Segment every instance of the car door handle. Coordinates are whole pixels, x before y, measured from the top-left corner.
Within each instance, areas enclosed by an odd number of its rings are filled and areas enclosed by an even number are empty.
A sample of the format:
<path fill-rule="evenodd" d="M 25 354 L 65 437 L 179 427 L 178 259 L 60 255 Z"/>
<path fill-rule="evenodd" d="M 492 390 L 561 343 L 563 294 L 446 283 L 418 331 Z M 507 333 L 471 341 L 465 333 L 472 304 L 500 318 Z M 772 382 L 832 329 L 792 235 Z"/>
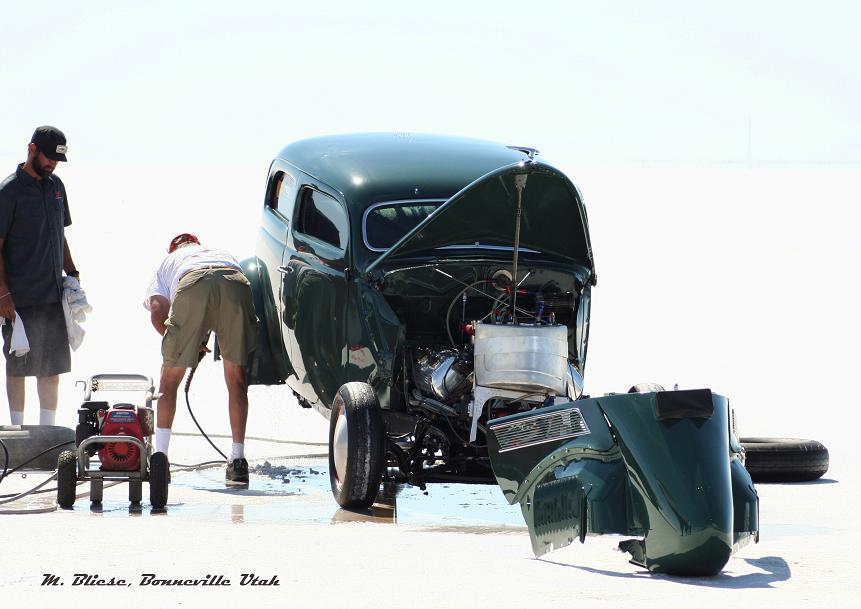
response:
<path fill-rule="evenodd" d="M 293 268 L 288 266 L 287 267 L 283 266 L 279 266 L 277 269 L 280 273 L 285 274 L 289 274 L 293 272 Z"/>

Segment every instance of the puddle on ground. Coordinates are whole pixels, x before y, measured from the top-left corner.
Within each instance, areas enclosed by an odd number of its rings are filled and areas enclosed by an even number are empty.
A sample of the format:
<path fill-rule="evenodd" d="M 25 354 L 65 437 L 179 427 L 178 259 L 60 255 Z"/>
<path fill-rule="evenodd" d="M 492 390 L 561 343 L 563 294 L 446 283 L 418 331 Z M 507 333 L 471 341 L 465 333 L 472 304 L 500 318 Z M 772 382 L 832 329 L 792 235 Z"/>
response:
<path fill-rule="evenodd" d="M 226 486 L 222 467 L 190 471 L 173 471 L 167 508 L 159 512 L 152 510 L 147 501 L 148 489 L 145 483 L 143 505 L 134 506 L 123 500 L 123 494 L 112 493 L 106 488 L 102 506 L 91 506 L 87 497 L 79 498 L 74 509 L 102 517 L 110 517 L 150 515 L 198 519 L 225 519 L 238 524 L 243 523 L 311 522 L 335 524 L 358 522 L 406 525 L 440 531 L 474 533 L 524 532 L 526 528 L 518 505 L 509 506 L 498 486 L 445 483 L 428 484 L 425 491 L 411 485 L 389 482 L 384 483 L 374 505 L 367 510 L 355 511 L 340 509 L 332 498 L 327 463 L 297 466 L 288 460 L 267 462 L 252 466 L 249 486 Z M 89 489 L 87 484 L 79 486 L 79 493 Z"/>

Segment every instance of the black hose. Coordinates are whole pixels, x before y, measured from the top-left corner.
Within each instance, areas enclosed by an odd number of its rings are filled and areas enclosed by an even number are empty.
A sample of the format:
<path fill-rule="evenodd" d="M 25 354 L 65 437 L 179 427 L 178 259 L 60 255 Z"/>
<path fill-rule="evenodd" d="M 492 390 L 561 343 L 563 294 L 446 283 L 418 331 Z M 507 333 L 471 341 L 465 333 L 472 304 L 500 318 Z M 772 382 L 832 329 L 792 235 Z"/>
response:
<path fill-rule="evenodd" d="M 0 445 L 3 449 L 5 458 L 4 463 L 2 474 L 0 474 L 0 483 L 5 478 L 7 474 L 7 470 L 9 462 L 9 454 L 8 449 L 2 439 L 0 439 Z"/>
<path fill-rule="evenodd" d="M 191 367 L 191 369 L 184 388 L 186 402 L 188 411 L 193 421 L 203 436 L 216 451 L 227 461 L 228 457 L 215 445 L 199 424 L 190 406 L 189 397 L 189 389 L 197 366 Z M 199 362 L 202 357 L 197 361 Z"/>
<path fill-rule="evenodd" d="M 3 473 L 0 477 L 0 482 L 2 482 L 3 478 L 14 473 L 43 455 L 68 444 L 74 444 L 75 440 L 71 440 L 59 443 L 44 450 L 10 470 L 7 471 L 9 458 L 8 451 L 2 440 L 0 440 L 0 444 L 2 444 L 5 453 L 6 463 L 4 464 Z"/>

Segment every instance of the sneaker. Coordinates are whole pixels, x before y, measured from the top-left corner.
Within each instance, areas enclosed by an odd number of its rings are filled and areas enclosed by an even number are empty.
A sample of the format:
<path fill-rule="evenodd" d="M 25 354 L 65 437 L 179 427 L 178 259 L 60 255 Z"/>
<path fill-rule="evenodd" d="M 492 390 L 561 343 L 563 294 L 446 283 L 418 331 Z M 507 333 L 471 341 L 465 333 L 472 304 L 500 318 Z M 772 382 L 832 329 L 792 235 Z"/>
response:
<path fill-rule="evenodd" d="M 235 459 L 231 462 L 228 463 L 226 470 L 226 482 L 229 484 L 249 484 L 248 461 L 244 458 L 240 459 Z"/>

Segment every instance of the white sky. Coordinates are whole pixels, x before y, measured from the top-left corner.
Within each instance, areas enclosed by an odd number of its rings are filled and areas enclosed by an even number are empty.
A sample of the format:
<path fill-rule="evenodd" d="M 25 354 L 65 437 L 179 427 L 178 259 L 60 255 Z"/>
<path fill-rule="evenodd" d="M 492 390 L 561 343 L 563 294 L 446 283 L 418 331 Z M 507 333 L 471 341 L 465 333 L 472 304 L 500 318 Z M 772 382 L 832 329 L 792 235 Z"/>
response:
<path fill-rule="evenodd" d="M 169 1 L 131 2 L 113 1 L 6 3 L 0 25 L 1 84 L 0 158 L 16 158 L 36 124 L 56 124 L 67 132 L 72 160 L 265 162 L 288 141 L 322 133 L 371 130 L 425 131 L 468 135 L 538 147 L 553 158 L 580 164 L 650 161 L 743 162 L 748 159 L 748 125 L 753 159 L 763 161 L 836 163 L 861 162 L 861 73 L 857 69 L 861 6 L 853 2 L 722 2 L 710 9 L 688 2 L 404 2 L 181 2 Z"/>
<path fill-rule="evenodd" d="M 583 189 L 589 213 L 599 278 L 594 300 L 587 392 L 622 391 L 639 381 L 710 387 L 731 397 L 752 434 L 813 437 L 835 445 L 833 417 L 857 423 L 858 269 L 861 265 L 858 202 L 861 185 L 861 36 L 861 4 L 850 2 L 725 2 L 708 9 L 686 2 L 510 2 L 489 2 L 197 2 L 18 2 L 5 5 L 0 23 L 0 158 L 8 174 L 21 159 L 36 124 L 56 124 L 69 136 L 70 162 L 57 170 L 67 184 L 74 223 L 67 233 L 95 310 L 87 324 L 88 336 L 62 389 L 73 403 L 80 397 L 71 380 L 103 371 L 158 373 L 158 341 L 139 302 L 149 276 L 170 237 L 188 229 L 242 257 L 251 256 L 268 161 L 293 139 L 329 133 L 383 130 L 456 134 L 536 147 Z"/>

